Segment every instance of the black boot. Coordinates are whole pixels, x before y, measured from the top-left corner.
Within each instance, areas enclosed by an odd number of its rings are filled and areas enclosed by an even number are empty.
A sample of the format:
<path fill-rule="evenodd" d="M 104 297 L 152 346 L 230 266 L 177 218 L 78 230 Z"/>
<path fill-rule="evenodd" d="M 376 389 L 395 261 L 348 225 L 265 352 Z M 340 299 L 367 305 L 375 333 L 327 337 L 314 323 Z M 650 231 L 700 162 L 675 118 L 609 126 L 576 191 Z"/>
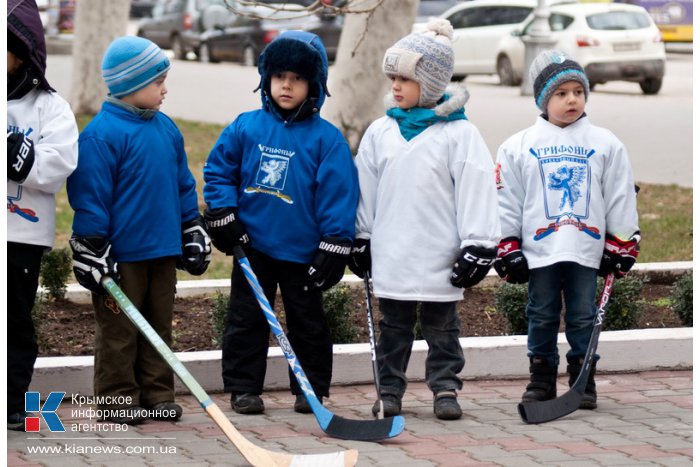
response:
<path fill-rule="evenodd" d="M 581 409 L 592 410 L 597 408 L 597 395 L 596 386 L 594 378 L 596 371 L 596 362 L 594 361 L 591 366 L 589 376 L 579 408 Z M 567 357 L 567 371 L 569 375 L 569 387 L 573 386 L 579 375 L 582 368 L 583 358 L 577 357 Z"/>
<path fill-rule="evenodd" d="M 522 398 L 522 403 L 540 401 L 544 401 L 556 398 L 556 392 L 557 366 L 549 366 L 545 359 L 537 357 L 530 357 L 530 382 L 527 386 Z"/>

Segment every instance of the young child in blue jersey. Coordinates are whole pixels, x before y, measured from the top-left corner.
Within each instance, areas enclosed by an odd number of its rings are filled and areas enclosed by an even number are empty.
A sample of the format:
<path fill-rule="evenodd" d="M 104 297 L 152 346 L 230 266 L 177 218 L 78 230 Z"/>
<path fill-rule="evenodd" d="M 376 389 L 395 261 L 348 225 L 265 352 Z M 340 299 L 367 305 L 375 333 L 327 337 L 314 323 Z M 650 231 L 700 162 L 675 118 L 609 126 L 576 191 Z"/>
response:
<path fill-rule="evenodd" d="M 174 382 L 172 370 L 152 346 L 106 294 L 99 281 L 106 275 L 113 277 L 129 298 L 166 343 L 170 344 L 177 267 L 199 276 L 207 269 L 211 254 L 209 238 L 198 209 L 195 181 L 188 167 L 183 138 L 175 123 L 159 110 L 167 92 L 165 81 L 170 64 L 163 51 L 150 41 L 139 37 L 128 36 L 115 39 L 106 50 L 102 64 L 102 71 L 109 93 L 101 109 L 80 135 L 79 146 L 81 156 L 77 169 L 68 180 L 67 189 L 69 201 L 75 212 L 70 242 L 73 252 L 73 270 L 79 283 L 93 292 L 92 298 L 96 318 L 94 391 L 98 398 L 98 409 L 107 411 L 103 419 L 117 423 L 135 424 L 151 418 L 177 421 L 183 410 L 174 401 Z"/>
<path fill-rule="evenodd" d="M 6 290 L 7 294 L 7 429 L 25 431 L 25 394 L 29 388 L 38 352 L 38 348 L 32 314 L 38 287 L 42 255 L 54 246 L 56 209 L 55 195 L 76 166 L 78 158 L 78 128 L 69 104 L 52 89 L 45 77 L 46 63 L 46 51 L 44 33 L 37 5 L 33 0 L 8 0 L 7 5 L 7 212 L 6 216 L 7 250 Z"/>
<path fill-rule="evenodd" d="M 433 409 L 437 418 L 447 420 L 459 419 L 463 412 L 457 400 L 457 390 L 462 388 L 460 374 L 465 362 L 459 339 L 459 324 L 455 303 L 463 298 L 463 288 L 474 286 L 486 276 L 495 258 L 500 233 L 496 190 L 493 183 L 494 164 L 489 151 L 477 128 L 466 117 L 464 109 L 469 94 L 461 85 L 449 85 L 453 70 L 452 27 L 446 19 L 429 22 L 426 31 L 408 35 L 387 50 L 382 69 L 392 83 L 390 92 L 385 99 L 387 114 L 372 123 L 364 135 L 356 158 L 361 190 L 356 226 L 357 236 L 350 262 L 351 270 L 361 277 L 370 272 L 382 316 L 377 350 L 381 396 L 385 415 L 399 415 L 407 384 L 406 371 L 415 337 L 414 329 L 418 318 L 429 348 L 425 370 L 427 384 L 434 396 Z M 380 409 L 378 400 L 371 411 L 376 415 Z"/>
<path fill-rule="evenodd" d="M 300 31 L 286 31 L 275 38 L 260 55 L 259 66 L 262 109 L 241 114 L 222 133 L 211 151 L 204 168 L 204 196 L 207 206 L 205 216 L 215 247 L 230 255 L 237 244 L 243 246 L 268 300 L 273 304 L 279 285 L 284 305 L 289 340 L 318 398 L 328 397 L 332 370 L 332 344 L 322 305 L 322 292 L 337 283 L 342 278 L 354 236 L 354 221 L 358 198 L 357 176 L 350 151 L 340 131 L 319 116 L 319 111 L 328 93 L 326 87 L 328 64 L 324 46 L 316 35 Z M 262 395 L 270 330 L 263 314 L 240 268 L 234 265 L 231 286 L 231 296 L 223 339 L 222 370 L 225 391 L 231 393 L 231 407 L 240 414 L 256 414 L 264 412 Z M 296 396 L 294 410 L 306 414 L 311 410 L 296 380 L 290 371 L 291 392 Z"/>
<path fill-rule="evenodd" d="M 547 50 L 535 57 L 529 73 L 537 106 L 542 112 L 534 125 L 510 137 L 498 150 L 497 181 L 503 238 L 500 244 L 495 268 L 501 277 L 512 283 L 528 283 L 528 303 L 525 310 L 528 321 L 528 354 L 530 361 L 530 381 L 522 397 L 522 403 L 555 399 L 559 358 L 557 339 L 562 309 L 562 294 L 565 307 L 565 334 L 571 348 L 566 355 L 570 387 L 580 373 L 594 324 L 597 277 L 613 273 L 619 278 L 630 270 L 636 260 L 640 238 L 632 170 L 625 146 L 608 130 L 592 125 L 584 109 L 590 90 L 589 82 L 581 66 L 562 52 Z M 580 406 L 584 409 L 595 409 L 597 405 L 594 361 Z"/>

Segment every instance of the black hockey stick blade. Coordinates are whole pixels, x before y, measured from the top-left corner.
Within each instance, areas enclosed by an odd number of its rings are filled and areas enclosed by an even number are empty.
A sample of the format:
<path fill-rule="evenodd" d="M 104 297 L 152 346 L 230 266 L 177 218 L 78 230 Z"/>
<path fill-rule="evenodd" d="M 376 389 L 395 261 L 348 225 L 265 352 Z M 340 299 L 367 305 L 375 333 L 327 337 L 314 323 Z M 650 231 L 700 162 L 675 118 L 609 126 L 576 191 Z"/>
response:
<path fill-rule="evenodd" d="M 238 245 L 234 250 L 234 255 L 256 298 L 272 332 L 284 354 L 287 361 L 294 375 L 322 430 L 327 434 L 335 438 L 360 441 L 379 441 L 397 436 L 403 431 L 406 422 L 402 416 L 397 416 L 376 420 L 350 420 L 334 414 L 320 403 L 277 318 L 242 248 Z"/>
<path fill-rule="evenodd" d="M 615 279 L 614 274 L 606 275 L 604 286 L 601 294 L 600 303 L 595 318 L 594 325 L 586 354 L 578 377 L 570 389 L 563 395 L 552 400 L 522 403 L 518 403 L 518 411 L 523 421 L 529 424 L 537 424 L 552 421 L 567 415 L 577 410 L 581 402 L 591 369 L 603 324 L 606 309 Z"/>

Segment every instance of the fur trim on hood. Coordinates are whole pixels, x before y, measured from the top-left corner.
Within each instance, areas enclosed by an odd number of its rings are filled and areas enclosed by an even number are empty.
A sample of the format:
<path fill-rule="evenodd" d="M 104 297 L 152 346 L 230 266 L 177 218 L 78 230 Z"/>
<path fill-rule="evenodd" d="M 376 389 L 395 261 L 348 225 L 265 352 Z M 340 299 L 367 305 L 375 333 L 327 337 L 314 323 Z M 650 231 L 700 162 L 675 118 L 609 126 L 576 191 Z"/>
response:
<path fill-rule="evenodd" d="M 446 99 L 434 107 L 435 114 L 441 116 L 446 116 L 465 106 L 469 99 L 470 95 L 468 91 L 462 84 L 453 83 L 448 85 L 445 92 Z M 384 103 L 386 110 L 399 106 L 397 101 L 393 98 L 393 94 L 390 90 L 384 97 Z"/>

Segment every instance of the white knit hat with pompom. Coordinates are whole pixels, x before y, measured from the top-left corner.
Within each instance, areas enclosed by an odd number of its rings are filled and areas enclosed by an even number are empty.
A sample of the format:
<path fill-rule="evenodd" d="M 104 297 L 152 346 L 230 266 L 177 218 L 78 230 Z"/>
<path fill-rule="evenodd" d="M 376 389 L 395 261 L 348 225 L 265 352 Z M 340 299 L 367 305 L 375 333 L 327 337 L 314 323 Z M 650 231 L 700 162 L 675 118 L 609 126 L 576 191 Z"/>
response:
<path fill-rule="evenodd" d="M 418 106 L 432 108 L 443 95 L 453 73 L 454 57 L 452 45 L 453 29 L 449 21 L 442 19 L 434 19 L 428 23 L 425 31 L 411 34 L 401 39 L 386 51 L 383 62 L 383 70 L 388 77 L 401 76 L 419 82 L 421 94 Z"/>

